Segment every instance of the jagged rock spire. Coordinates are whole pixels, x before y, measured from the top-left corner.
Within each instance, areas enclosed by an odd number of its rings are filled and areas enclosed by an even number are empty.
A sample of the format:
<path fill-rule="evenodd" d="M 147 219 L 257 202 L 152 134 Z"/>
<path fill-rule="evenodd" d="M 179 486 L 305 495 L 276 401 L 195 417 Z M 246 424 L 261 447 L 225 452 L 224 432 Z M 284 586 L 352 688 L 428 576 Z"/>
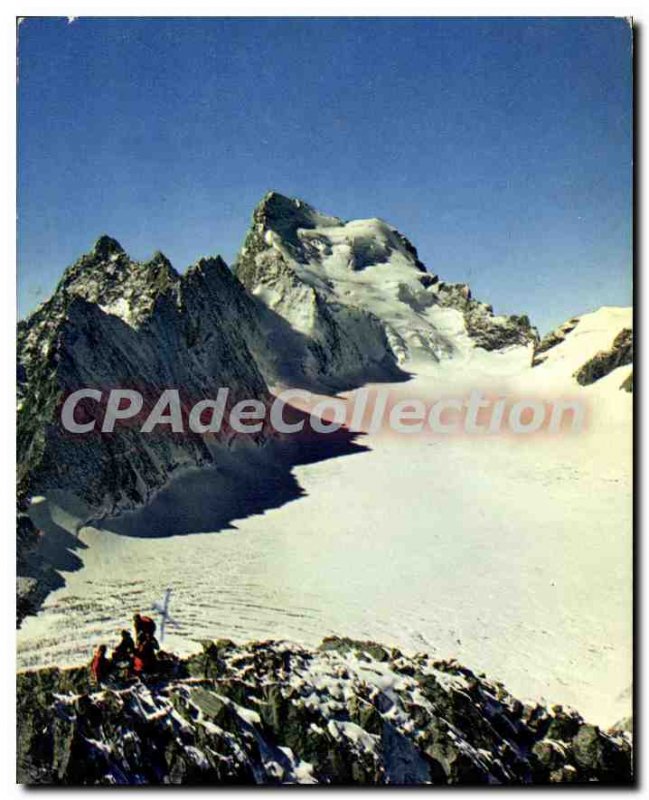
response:
<path fill-rule="evenodd" d="M 102 258 L 108 258 L 112 255 L 125 253 L 124 249 L 118 241 L 111 237 L 104 234 L 96 240 L 93 250 L 93 254 Z"/>

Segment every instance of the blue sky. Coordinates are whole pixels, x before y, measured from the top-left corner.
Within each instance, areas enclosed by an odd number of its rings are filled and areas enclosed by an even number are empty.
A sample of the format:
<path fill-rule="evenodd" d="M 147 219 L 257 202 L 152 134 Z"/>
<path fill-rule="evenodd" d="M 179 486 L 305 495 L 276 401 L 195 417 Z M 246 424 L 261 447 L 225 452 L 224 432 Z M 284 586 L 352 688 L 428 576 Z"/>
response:
<path fill-rule="evenodd" d="M 422 260 L 445 280 L 470 282 L 475 296 L 493 304 L 497 312 L 528 313 L 543 332 L 572 315 L 602 305 L 627 305 L 631 303 L 632 145 L 631 33 L 625 21 L 612 19 L 446 19 L 101 19 L 29 18 L 19 27 L 19 315 L 25 315 L 50 293 L 64 269 L 105 232 L 117 238 L 134 258 L 144 258 L 161 249 L 181 272 L 201 256 L 218 253 L 231 263 L 241 243 L 254 206 L 270 188 L 303 199 L 324 211 L 346 218 L 380 216 L 398 227 L 417 246 Z"/>

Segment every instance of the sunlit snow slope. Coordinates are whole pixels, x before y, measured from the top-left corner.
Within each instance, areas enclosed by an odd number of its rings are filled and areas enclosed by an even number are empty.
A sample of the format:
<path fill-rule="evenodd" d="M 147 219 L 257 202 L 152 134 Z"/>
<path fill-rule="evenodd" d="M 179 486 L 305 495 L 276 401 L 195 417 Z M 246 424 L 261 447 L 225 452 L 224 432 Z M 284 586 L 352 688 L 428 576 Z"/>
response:
<path fill-rule="evenodd" d="M 588 403 L 586 430 L 559 436 L 397 436 L 378 433 L 362 438 L 368 452 L 298 467 L 294 472 L 305 495 L 281 507 L 235 522 L 235 529 L 150 540 L 143 521 L 142 538 L 126 537 L 97 528 L 81 530 L 83 569 L 66 574 L 67 585 L 49 597 L 41 614 L 27 620 L 19 634 L 19 664 L 23 667 L 85 660 L 98 641 L 113 641 L 136 608 L 149 608 L 168 586 L 172 588 L 172 613 L 180 627 L 170 629 L 165 645 L 181 653 L 197 649 L 199 639 L 226 636 L 238 640 L 279 636 L 313 645 L 332 633 L 383 642 L 458 660 L 503 681 L 516 695 L 573 705 L 588 718 L 607 726 L 629 713 L 631 696 L 632 616 L 632 395 L 618 388 L 632 367 L 624 365 L 591 385 L 581 387 L 572 376 L 583 363 L 609 346 L 620 330 L 632 323 L 628 309 L 602 309 L 583 316 L 563 340 L 545 352 L 548 360 L 533 369 L 518 347 L 504 353 L 476 350 L 460 369 L 449 360 L 419 371 L 414 380 L 391 387 L 398 395 L 428 399 L 451 394 L 464 395 L 472 388 L 539 398 L 576 397 Z M 167 491 L 167 505 L 201 503 L 209 487 L 198 474 L 177 480 Z"/>

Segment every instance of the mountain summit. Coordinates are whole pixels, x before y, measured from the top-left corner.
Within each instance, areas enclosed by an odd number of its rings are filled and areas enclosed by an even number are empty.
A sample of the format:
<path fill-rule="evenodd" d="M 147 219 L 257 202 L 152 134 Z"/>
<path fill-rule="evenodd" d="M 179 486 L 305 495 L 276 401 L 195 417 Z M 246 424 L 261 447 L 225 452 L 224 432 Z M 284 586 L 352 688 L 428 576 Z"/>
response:
<path fill-rule="evenodd" d="M 252 294 L 305 338 L 312 357 L 304 366 L 307 372 L 315 372 L 325 379 L 339 379 L 368 370 L 376 374 L 409 361 L 463 357 L 477 347 L 493 351 L 508 347 L 528 347 L 538 339 L 526 316 L 495 316 L 491 306 L 473 299 L 468 285 L 446 283 L 427 270 L 411 242 L 393 226 L 377 218 L 346 221 L 320 212 L 303 201 L 272 192 L 266 195 L 253 213 L 252 224 L 235 264 L 235 275 Z"/>

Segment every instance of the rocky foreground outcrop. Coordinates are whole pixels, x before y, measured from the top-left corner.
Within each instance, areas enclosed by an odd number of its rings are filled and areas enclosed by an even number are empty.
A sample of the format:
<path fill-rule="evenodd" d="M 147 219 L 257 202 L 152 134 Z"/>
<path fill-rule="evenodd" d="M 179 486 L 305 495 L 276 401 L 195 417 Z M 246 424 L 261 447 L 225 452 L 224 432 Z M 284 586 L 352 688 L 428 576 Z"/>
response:
<path fill-rule="evenodd" d="M 437 661 L 424 654 L 410 657 L 375 643 L 328 638 L 316 651 L 281 642 L 264 642 L 238 646 L 226 640 L 205 644 L 202 653 L 175 664 L 169 677 L 93 688 L 86 668 L 29 672 L 18 675 L 18 781 L 26 784 L 83 785 L 148 784 L 536 784 L 596 782 L 627 785 L 633 781 L 631 734 L 622 731 L 606 732 L 585 722 L 576 712 L 525 705 L 514 698 L 500 685 L 452 661 Z"/>

